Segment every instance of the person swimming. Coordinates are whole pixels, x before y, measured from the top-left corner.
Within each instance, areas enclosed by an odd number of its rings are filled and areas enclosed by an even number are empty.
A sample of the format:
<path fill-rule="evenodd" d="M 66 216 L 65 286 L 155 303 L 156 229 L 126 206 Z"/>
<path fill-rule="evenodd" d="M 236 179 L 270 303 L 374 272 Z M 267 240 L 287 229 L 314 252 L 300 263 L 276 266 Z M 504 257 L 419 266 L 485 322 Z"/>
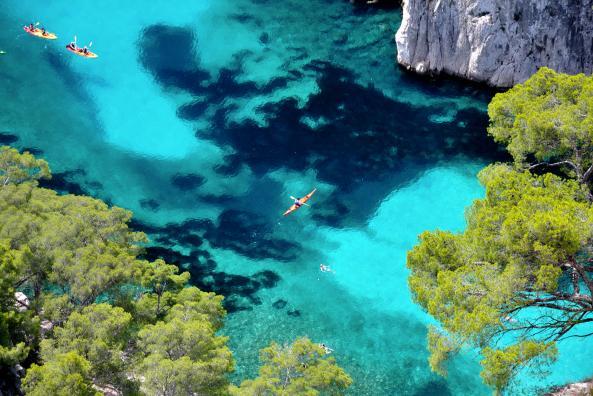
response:
<path fill-rule="evenodd" d="M 329 354 L 333 352 L 333 349 L 326 345 L 327 344 L 321 343 L 318 345 L 323 349 L 326 354 Z"/>
<path fill-rule="evenodd" d="M 320 271 L 323 272 L 334 272 L 329 266 L 322 264 L 320 264 Z"/>

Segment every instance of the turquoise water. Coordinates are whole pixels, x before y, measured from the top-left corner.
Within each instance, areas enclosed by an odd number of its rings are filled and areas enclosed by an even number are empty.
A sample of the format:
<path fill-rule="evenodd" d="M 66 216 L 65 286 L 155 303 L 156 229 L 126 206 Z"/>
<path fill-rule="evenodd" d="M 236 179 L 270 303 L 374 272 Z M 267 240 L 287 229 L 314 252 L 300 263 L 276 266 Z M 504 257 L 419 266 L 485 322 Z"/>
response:
<path fill-rule="evenodd" d="M 163 257 L 188 269 L 196 286 L 224 294 L 229 315 L 225 329 L 238 362 L 234 382 L 256 374 L 258 350 L 273 340 L 284 342 L 305 335 L 331 346 L 339 363 L 353 376 L 352 395 L 477 395 L 490 393 L 480 382 L 477 353 L 468 350 L 453 362 L 446 380 L 431 373 L 426 362 L 425 326 L 431 319 L 412 303 L 406 284 L 405 253 L 424 229 L 462 230 L 464 208 L 483 193 L 474 176 L 483 165 L 501 157 L 485 134 L 485 107 L 492 93 L 466 83 L 425 81 L 403 73 L 394 64 L 393 35 L 401 19 L 399 10 L 356 7 L 345 1 L 313 0 L 124 1 L 53 1 L 41 9 L 36 2 L 5 0 L 0 11 L 0 49 L 9 52 L 0 58 L 0 142 L 30 149 L 49 161 L 55 174 L 50 186 L 61 191 L 93 195 L 135 212 L 136 227 L 148 233 L 153 244 L 148 257 Z M 577 379 L 593 372 L 593 365 L 586 355 L 587 340 L 563 343 L 566 353 L 552 376 L 538 384 L 524 379 L 519 387 L 529 394 L 531 387 Z M 21 25 L 38 20 L 61 37 L 57 42 L 40 41 L 23 33 Z M 80 45 L 90 42 L 100 58 L 88 61 L 66 52 L 64 46 L 75 34 Z M 284 219 L 280 214 L 291 204 L 289 195 L 304 195 L 314 187 L 318 189 L 309 206 Z M 319 273 L 320 262 L 332 266 L 334 274 Z"/>

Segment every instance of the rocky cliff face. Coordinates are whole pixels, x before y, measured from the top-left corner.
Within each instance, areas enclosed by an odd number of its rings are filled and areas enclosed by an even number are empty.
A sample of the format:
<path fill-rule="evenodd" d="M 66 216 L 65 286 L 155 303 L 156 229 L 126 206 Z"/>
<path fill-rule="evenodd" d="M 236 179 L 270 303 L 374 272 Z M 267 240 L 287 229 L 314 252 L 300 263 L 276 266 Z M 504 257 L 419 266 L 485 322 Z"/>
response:
<path fill-rule="evenodd" d="M 524 81 L 541 66 L 546 66 L 560 72 L 576 74 L 582 72 L 589 74 L 593 73 L 593 0 L 403 0 L 403 21 L 396 35 L 399 63 L 406 67 L 419 73 L 445 73 L 487 83 L 494 86 L 506 87 Z"/>

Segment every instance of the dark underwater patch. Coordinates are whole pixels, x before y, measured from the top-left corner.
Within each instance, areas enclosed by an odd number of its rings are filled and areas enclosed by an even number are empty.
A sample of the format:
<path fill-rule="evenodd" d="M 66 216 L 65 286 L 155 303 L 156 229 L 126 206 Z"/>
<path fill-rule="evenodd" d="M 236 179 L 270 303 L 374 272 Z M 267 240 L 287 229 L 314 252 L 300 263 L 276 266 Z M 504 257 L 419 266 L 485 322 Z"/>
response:
<path fill-rule="evenodd" d="M 141 34 L 141 45 L 140 60 L 142 64 L 149 64 L 154 69 L 163 72 L 170 69 L 177 70 L 191 70 L 196 68 L 196 55 L 195 50 L 197 42 L 192 30 L 187 28 L 162 25 L 152 25 L 143 30 Z"/>
<path fill-rule="evenodd" d="M 232 14 L 228 17 L 230 20 L 238 22 L 242 24 L 248 24 L 252 25 L 256 27 L 261 27 L 263 24 L 262 20 L 254 15 L 246 13 L 234 13 L 236 14 Z"/>
<path fill-rule="evenodd" d="M 38 182 L 41 187 L 52 189 L 60 193 L 65 194 L 86 195 L 90 195 L 82 182 L 74 181 L 75 178 L 83 176 L 87 173 L 84 170 L 80 169 L 77 170 L 53 173 L 51 179 L 47 180 L 43 179 Z"/>
<path fill-rule="evenodd" d="M 20 150 L 23 151 L 27 151 L 37 157 L 41 156 L 45 153 L 41 149 L 33 147 L 24 147 Z"/>
<path fill-rule="evenodd" d="M 422 384 L 413 394 L 413 396 L 431 396 L 435 395 L 444 396 L 451 396 L 452 393 L 448 386 L 447 382 L 443 379 L 438 379 L 440 380 L 431 381 L 427 383 Z"/>
<path fill-rule="evenodd" d="M 143 199 L 139 201 L 140 206 L 145 209 L 153 211 L 157 211 L 159 209 L 160 205 L 157 200 L 151 199 Z"/>
<path fill-rule="evenodd" d="M 278 300 L 277 300 L 272 304 L 273 308 L 278 309 L 283 309 L 288 303 L 286 300 L 280 299 Z"/>
<path fill-rule="evenodd" d="M 0 144 L 5 145 L 10 145 L 19 140 L 19 137 L 8 132 L 0 132 Z"/>
<path fill-rule="evenodd" d="M 239 172 L 241 170 L 242 164 L 239 156 L 235 155 L 227 155 L 224 159 L 224 163 L 215 167 L 214 169 L 217 174 L 224 176 L 236 176 Z"/>
<path fill-rule="evenodd" d="M 230 209 L 222 212 L 218 218 L 218 225 L 205 232 L 204 236 L 210 243 L 213 247 L 229 249 L 250 258 L 259 259 L 272 258 L 281 261 L 290 261 L 295 259 L 297 254 L 300 250 L 300 245 L 290 241 L 273 237 L 269 222 L 263 219 L 257 214 L 244 211 Z"/>
<path fill-rule="evenodd" d="M 216 271 L 217 264 L 208 251 L 200 248 L 206 238 L 212 246 L 216 245 L 216 239 L 212 240 L 213 235 L 219 236 L 223 234 L 228 236 L 230 242 L 223 247 L 232 249 L 241 254 L 247 251 L 248 242 L 235 239 L 242 233 L 230 234 L 225 229 L 227 221 L 222 214 L 223 220 L 216 225 L 209 220 L 194 219 L 178 224 L 169 224 L 163 227 L 153 226 L 134 220 L 130 225 L 135 229 L 150 234 L 153 243 L 161 244 L 147 247 L 141 257 L 152 261 L 160 258 L 171 264 L 175 264 L 182 269 L 190 272 L 191 276 L 190 282 L 203 290 L 216 292 L 225 296 L 224 304 L 227 311 L 232 312 L 249 309 L 254 305 L 263 303 L 257 295 L 258 291 L 264 288 L 274 288 L 281 279 L 280 275 L 268 270 L 260 271 L 250 276 L 237 275 Z M 278 253 L 270 248 L 269 244 L 279 243 L 271 239 L 250 254 L 259 254 L 266 258 Z M 175 245 L 182 246 L 191 251 L 187 254 L 168 247 Z M 241 230 L 259 229 L 243 225 Z M 233 227 L 237 226 L 238 222 L 233 222 Z"/>
<path fill-rule="evenodd" d="M 293 317 L 299 317 L 301 316 L 301 312 L 297 309 L 295 309 L 287 311 L 287 315 Z"/>
<path fill-rule="evenodd" d="M 190 191 L 195 189 L 200 186 L 206 181 L 205 177 L 197 174 L 175 174 L 171 179 L 171 184 L 177 188 L 184 191 Z"/>
<path fill-rule="evenodd" d="M 199 137 L 211 140 L 220 147 L 231 147 L 234 153 L 225 158 L 225 163 L 215 169 L 220 175 L 234 175 L 247 164 L 259 177 L 279 168 L 287 168 L 299 172 L 315 169 L 320 180 L 335 185 L 337 194 L 345 194 L 364 181 L 380 181 L 404 169 L 410 174 L 402 183 L 417 177 L 409 171 L 408 162 L 413 162 L 419 172 L 438 163 L 460 155 L 489 162 L 502 157 L 497 145 L 483 132 L 487 123 L 487 113 L 474 109 L 458 110 L 454 120 L 435 125 L 426 119 L 429 114 L 447 114 L 448 106 L 415 107 L 389 98 L 376 88 L 358 83 L 354 72 L 328 62 L 312 61 L 302 69 L 292 70 L 287 66 L 288 77 L 278 77 L 261 86 L 244 79 L 241 62 L 250 53 L 242 53 L 214 79 L 207 78 L 208 73 L 200 68 L 197 59 L 192 70 L 163 70 L 159 58 L 144 59 L 143 65 L 166 87 L 171 85 L 200 97 L 199 101 L 181 106 L 179 111 L 184 119 L 204 117 L 205 103 L 214 103 L 218 105 L 211 119 L 211 129 L 200 132 Z M 293 98 L 286 98 L 278 102 L 265 104 L 257 109 L 267 122 L 265 126 L 248 119 L 240 122 L 229 122 L 229 115 L 237 108 L 230 99 L 237 99 L 273 92 L 300 78 L 304 74 L 316 74 L 319 90 L 302 106 Z M 315 213 L 315 220 L 337 226 L 349 212 L 348 204 L 340 201 L 337 195 L 328 198 L 322 213 Z M 162 27 L 146 29 L 150 34 L 149 45 L 165 46 L 168 41 L 167 30 Z M 440 86 L 425 82 L 424 86 L 440 95 L 450 94 L 447 83 Z M 224 243 L 221 237 L 210 236 L 221 247 Z M 140 43 L 141 53 L 148 52 L 143 38 Z M 182 52 L 193 53 L 195 48 L 187 46 Z M 306 48 L 295 48 L 302 53 L 306 55 Z"/>

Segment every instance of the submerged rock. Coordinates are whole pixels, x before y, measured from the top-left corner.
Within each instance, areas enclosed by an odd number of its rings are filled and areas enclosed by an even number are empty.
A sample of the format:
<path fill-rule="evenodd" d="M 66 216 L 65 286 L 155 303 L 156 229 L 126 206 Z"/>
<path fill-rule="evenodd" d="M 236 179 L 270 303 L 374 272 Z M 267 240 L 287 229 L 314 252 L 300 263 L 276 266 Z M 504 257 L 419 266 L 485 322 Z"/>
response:
<path fill-rule="evenodd" d="M 396 35 L 397 59 L 400 64 L 418 73 L 444 73 L 500 87 L 508 87 L 524 81 L 540 67 L 547 66 L 559 72 L 574 74 L 582 72 L 591 74 L 593 70 L 593 0 L 543 0 L 535 1 L 501 0 L 403 0 L 403 20 Z"/>
<path fill-rule="evenodd" d="M 286 306 L 288 302 L 286 300 L 280 299 L 276 301 L 271 305 L 276 309 L 282 309 Z"/>

